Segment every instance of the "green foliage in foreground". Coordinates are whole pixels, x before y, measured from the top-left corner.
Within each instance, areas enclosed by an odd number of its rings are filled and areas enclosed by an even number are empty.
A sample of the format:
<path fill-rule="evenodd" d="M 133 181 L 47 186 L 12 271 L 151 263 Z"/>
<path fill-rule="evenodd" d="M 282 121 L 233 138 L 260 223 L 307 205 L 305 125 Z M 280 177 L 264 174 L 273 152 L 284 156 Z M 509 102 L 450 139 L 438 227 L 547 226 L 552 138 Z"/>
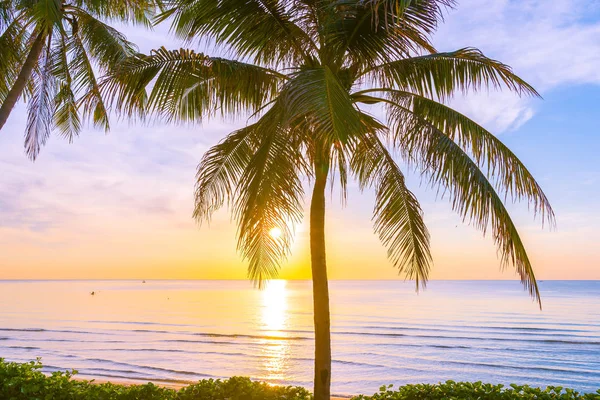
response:
<path fill-rule="evenodd" d="M 160 387 L 151 383 L 127 386 L 108 383 L 98 384 L 88 381 L 80 381 L 71 379 L 77 371 L 55 372 L 48 376 L 41 372 L 42 365 L 39 360 L 23 364 L 5 361 L 0 357 L 0 399 L 9 400 L 171 400 L 311 400 L 312 396 L 306 389 L 299 387 L 271 386 L 265 383 L 252 381 L 244 377 L 235 377 L 225 380 L 203 380 L 178 390 Z M 447 399 L 512 400 L 533 399 L 540 400 L 555 399 L 559 400 L 600 399 L 600 390 L 595 394 L 580 394 L 574 390 L 557 387 L 550 387 L 543 389 L 513 385 L 506 387 L 499 385 L 484 384 L 480 382 L 471 383 L 447 381 L 446 383 L 431 385 L 424 384 L 403 386 L 394 391 L 391 386 L 381 388 L 379 393 L 372 396 L 357 396 L 351 400 L 438 400 Z"/>
<path fill-rule="evenodd" d="M 225 380 L 203 380 L 178 390 L 165 388 L 149 383 L 142 385 L 118 385 L 110 383 L 96 384 L 89 381 L 79 381 L 70 379 L 77 371 L 55 372 L 48 376 L 41 372 L 42 365 L 39 360 L 23 364 L 11 362 L 7 362 L 0 358 L 0 399 L 5 400 L 149 400 L 290 400 L 309 400 L 313 397 L 306 389 L 299 387 L 271 386 L 265 383 L 252 381 L 248 378 L 242 377 L 235 377 Z"/>
<path fill-rule="evenodd" d="M 600 399 L 600 390 L 595 394 L 589 393 L 583 394 L 568 388 L 550 386 L 545 389 L 536 388 L 525 385 L 521 386 L 513 384 L 507 387 L 501 384 L 495 385 L 478 382 L 462 382 L 446 381 L 445 383 L 433 384 L 422 384 L 401 386 L 397 390 L 393 390 L 392 385 L 380 387 L 380 392 L 372 396 L 359 395 L 351 400 L 459 400 L 520 400 L 524 399 L 547 400 L 554 399 L 559 400 Z"/>

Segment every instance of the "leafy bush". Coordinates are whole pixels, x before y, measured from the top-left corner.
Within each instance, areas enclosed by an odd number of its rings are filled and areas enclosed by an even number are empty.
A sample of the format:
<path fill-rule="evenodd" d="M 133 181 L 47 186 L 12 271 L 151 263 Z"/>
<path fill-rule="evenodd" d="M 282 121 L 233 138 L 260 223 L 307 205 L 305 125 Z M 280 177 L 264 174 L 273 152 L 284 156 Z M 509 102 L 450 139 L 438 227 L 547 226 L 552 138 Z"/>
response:
<path fill-rule="evenodd" d="M 95 384 L 90 381 L 80 381 L 71 379 L 78 371 L 55 372 L 48 376 L 41 372 L 42 365 L 40 360 L 24 363 L 7 362 L 0 358 L 0 399 L 5 400 L 311 400 L 312 396 L 306 389 L 299 387 L 272 386 L 261 382 L 254 382 L 244 377 L 235 377 L 225 380 L 203 380 L 178 390 L 160 387 L 150 383 L 142 385 L 121 385 L 109 383 Z M 545 389 L 514 385 L 509 386 L 462 382 L 448 382 L 432 385 L 427 384 L 407 385 L 394 390 L 392 386 L 383 386 L 380 391 L 372 396 L 358 395 L 351 400 L 519 400 L 527 399 L 536 400 L 600 400 L 600 390 L 595 394 L 581 394 L 573 390 L 560 387 L 549 387 Z"/>
<path fill-rule="evenodd" d="M 583 394 L 568 388 L 550 386 L 545 389 L 536 388 L 525 385 L 521 386 L 513 384 L 506 388 L 503 384 L 496 385 L 480 383 L 446 381 L 445 383 L 435 384 L 422 384 L 401 386 L 397 390 L 393 390 L 393 385 L 382 386 L 379 392 L 371 396 L 361 395 L 353 398 L 353 400 L 465 400 L 521 400 L 525 399 L 538 400 L 580 400 L 600 399 L 600 390 L 595 394 L 591 393 Z"/>
<path fill-rule="evenodd" d="M 78 371 L 55 372 L 48 376 L 41 372 L 42 365 L 39 359 L 28 363 L 22 363 L 7 362 L 0 358 L 0 399 L 5 400 L 227 400 L 312 400 L 312 395 L 306 389 L 299 387 L 271 386 L 265 383 L 252 381 L 248 378 L 242 377 L 233 377 L 227 380 L 209 379 L 185 387 L 178 390 L 160 387 L 150 383 L 142 385 L 120 385 L 109 383 L 98 384 L 88 381 L 79 381 L 71 379 Z"/>

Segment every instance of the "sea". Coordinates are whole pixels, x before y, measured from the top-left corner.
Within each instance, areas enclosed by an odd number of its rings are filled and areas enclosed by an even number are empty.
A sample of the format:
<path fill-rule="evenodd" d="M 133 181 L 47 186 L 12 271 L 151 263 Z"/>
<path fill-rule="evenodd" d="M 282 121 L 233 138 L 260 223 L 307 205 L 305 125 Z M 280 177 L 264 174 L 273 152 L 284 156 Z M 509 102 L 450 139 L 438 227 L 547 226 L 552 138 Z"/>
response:
<path fill-rule="evenodd" d="M 313 344 L 311 282 L 272 280 L 264 290 L 257 289 L 248 281 L 153 280 L 0 281 L 0 359 L 23 362 L 41 357 L 46 372 L 75 369 L 83 378 L 133 382 L 185 383 L 207 378 L 245 376 L 275 384 L 312 386 Z M 594 392 L 600 388 L 600 281 L 539 281 L 543 308 L 531 300 L 518 281 L 431 281 L 425 290 L 417 293 L 411 281 L 332 281 L 330 285 L 333 359 L 332 392 L 340 395 L 371 394 L 386 384 L 435 383 L 446 380 L 570 387 L 583 392 Z"/>

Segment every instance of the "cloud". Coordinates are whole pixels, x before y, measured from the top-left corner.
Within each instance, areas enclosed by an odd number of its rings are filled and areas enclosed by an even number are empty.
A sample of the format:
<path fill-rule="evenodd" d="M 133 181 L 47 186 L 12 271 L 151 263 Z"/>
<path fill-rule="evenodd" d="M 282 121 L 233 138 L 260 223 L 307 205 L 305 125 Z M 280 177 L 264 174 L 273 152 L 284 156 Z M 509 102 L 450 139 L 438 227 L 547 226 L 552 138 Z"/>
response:
<path fill-rule="evenodd" d="M 472 118 L 479 124 L 496 133 L 509 131 L 513 131 L 519 128 L 534 116 L 536 105 L 534 101 L 518 97 L 513 93 L 506 91 L 502 92 L 495 92 L 489 93 L 485 92 L 475 93 L 457 97 L 451 101 L 451 106 L 457 110 Z"/>
<path fill-rule="evenodd" d="M 497 59 L 513 67 L 516 73 L 534 86 L 543 95 L 561 86 L 571 84 L 600 84 L 600 2 L 579 0 L 555 0 L 550 3 L 543 0 L 461 0 L 455 10 L 450 10 L 434 39 L 434 43 L 441 52 L 468 46 L 477 47 L 490 57 Z M 539 101 L 531 98 L 518 98 L 515 94 L 491 92 L 459 97 L 452 105 L 496 132 L 510 131 L 518 128 L 535 114 Z"/>
<path fill-rule="evenodd" d="M 18 107 L 10 119 L 6 129 L 0 133 L 0 148 L 2 152 L 0 163 L 0 229 L 4 228 L 46 231 L 60 227 L 88 232 L 104 228 L 108 221 L 118 217 L 124 220 L 136 217 L 157 222 L 161 220 L 174 225 L 183 223 L 194 224 L 190 217 L 192 212 L 195 169 L 203 153 L 227 132 L 234 129 L 234 125 L 214 123 L 202 128 L 196 125 L 180 126 L 129 124 L 115 121 L 112 131 L 108 134 L 87 128 L 70 144 L 54 134 L 34 164 L 25 157 L 22 146 L 23 136 L 24 107 Z"/>

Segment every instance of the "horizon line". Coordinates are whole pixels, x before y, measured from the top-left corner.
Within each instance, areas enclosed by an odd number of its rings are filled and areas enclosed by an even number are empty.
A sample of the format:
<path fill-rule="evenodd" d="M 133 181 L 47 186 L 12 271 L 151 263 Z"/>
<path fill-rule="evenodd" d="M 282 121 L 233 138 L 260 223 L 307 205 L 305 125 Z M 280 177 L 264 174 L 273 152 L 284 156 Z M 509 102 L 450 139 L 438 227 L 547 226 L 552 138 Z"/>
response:
<path fill-rule="evenodd" d="M 231 279 L 223 278 L 219 279 L 203 278 L 61 278 L 52 278 L 48 279 L 40 278 L 0 278 L 0 282 L 21 281 L 223 281 L 227 282 L 234 281 L 242 281 L 251 282 L 251 279 Z M 446 281 L 451 282 L 459 281 L 468 282 L 491 281 L 504 281 L 509 282 L 520 281 L 517 277 L 516 279 L 430 279 L 426 282 L 442 282 Z M 373 282 L 382 281 L 414 283 L 414 280 L 390 279 L 327 279 L 330 281 L 369 281 Z M 537 279 L 537 282 L 550 281 L 591 281 L 600 281 L 600 279 Z M 310 282 L 311 278 L 301 279 L 289 279 L 278 278 L 265 280 L 302 281 Z"/>

